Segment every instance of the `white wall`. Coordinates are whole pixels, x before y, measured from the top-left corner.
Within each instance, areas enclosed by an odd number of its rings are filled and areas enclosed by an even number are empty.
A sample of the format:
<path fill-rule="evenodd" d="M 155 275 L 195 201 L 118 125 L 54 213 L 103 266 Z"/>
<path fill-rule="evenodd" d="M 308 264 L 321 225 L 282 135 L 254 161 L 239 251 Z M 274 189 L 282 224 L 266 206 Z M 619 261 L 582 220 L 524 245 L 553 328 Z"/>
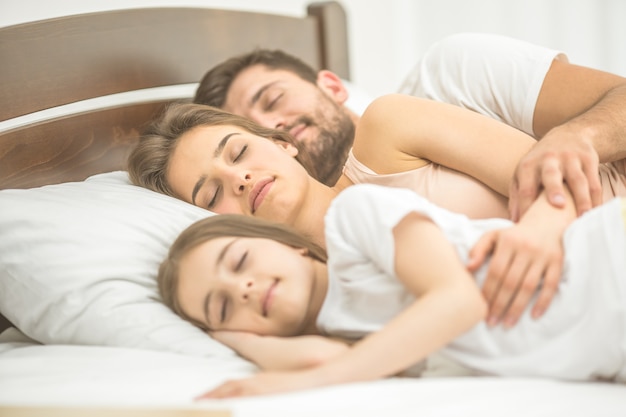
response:
<path fill-rule="evenodd" d="M 373 95 L 394 91 L 398 87 L 404 76 L 428 45 L 448 34 L 465 31 L 493 32 L 511 36 L 563 50 L 568 54 L 572 62 L 626 75 L 626 49 L 623 44 L 626 34 L 626 1 L 620 0 L 340 0 L 348 13 L 351 50 L 352 80 Z M 0 0 L 0 27 L 24 22 L 69 14 L 109 9 L 169 6 L 194 6 L 270 12 L 298 16 L 304 16 L 308 0 Z"/>

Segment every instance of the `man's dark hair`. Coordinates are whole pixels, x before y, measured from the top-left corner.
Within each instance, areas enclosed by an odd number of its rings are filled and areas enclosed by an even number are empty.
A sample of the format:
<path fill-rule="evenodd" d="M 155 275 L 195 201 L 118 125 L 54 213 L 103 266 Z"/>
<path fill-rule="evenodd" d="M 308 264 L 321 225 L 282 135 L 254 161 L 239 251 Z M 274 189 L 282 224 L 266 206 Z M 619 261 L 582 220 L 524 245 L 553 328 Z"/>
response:
<path fill-rule="evenodd" d="M 233 80 L 237 77 L 240 72 L 254 65 L 262 65 L 270 69 L 280 69 L 292 72 L 304 80 L 315 84 L 317 80 L 317 73 L 313 68 L 296 57 L 279 50 L 275 50 L 258 49 L 249 53 L 233 57 L 214 67 L 205 74 L 196 91 L 194 102 L 219 108 L 223 108 L 226 100 L 226 96 Z"/>

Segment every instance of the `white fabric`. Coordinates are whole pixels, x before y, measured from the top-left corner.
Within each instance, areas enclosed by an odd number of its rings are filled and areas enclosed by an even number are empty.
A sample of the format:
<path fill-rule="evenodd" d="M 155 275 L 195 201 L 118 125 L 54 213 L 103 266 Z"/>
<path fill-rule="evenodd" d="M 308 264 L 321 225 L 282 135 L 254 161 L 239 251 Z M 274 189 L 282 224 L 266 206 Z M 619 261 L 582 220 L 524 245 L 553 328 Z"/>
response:
<path fill-rule="evenodd" d="M 497 327 L 491 330 L 482 322 L 450 344 L 443 353 L 454 361 L 486 373 L 513 376 L 543 376 L 577 380 L 588 380 L 596 377 L 611 378 L 626 369 L 626 235 L 621 214 L 621 200 L 616 199 L 588 213 L 571 225 L 564 237 L 566 258 L 559 290 L 546 314 L 539 320 L 533 320 L 527 310 L 516 326 L 508 330 Z M 395 277 L 393 227 L 411 211 L 425 214 L 436 223 L 456 248 L 462 262 L 466 262 L 468 252 L 485 230 L 511 225 L 506 219 L 471 220 L 464 216 L 441 209 L 409 190 L 388 188 L 367 184 L 350 186 L 335 199 L 326 217 L 326 242 L 329 255 L 329 290 L 318 319 L 318 327 L 328 334 L 353 338 L 378 330 L 415 299 Z M 485 267 L 476 274 L 479 286 L 483 283 Z M 416 254 L 416 268 L 419 269 L 420 255 Z"/>
<path fill-rule="evenodd" d="M 558 51 L 535 45 L 524 41 L 493 34 L 461 33 L 446 37 L 430 47 L 407 77 L 399 89 L 400 93 L 421 97 L 457 105 L 504 122 L 534 136 L 532 125 L 535 106 L 544 79 L 554 58 L 562 54 Z"/>
<path fill-rule="evenodd" d="M 148 407 L 186 409 L 228 409 L 237 417 L 293 416 L 304 417 L 386 416 L 401 417 L 502 417 L 552 417 L 557 416 L 580 417 L 612 417 L 626 415 L 626 397 L 623 385 L 595 383 L 568 383 L 544 379 L 470 378 L 393 378 L 369 382 L 332 386 L 314 390 L 230 400 L 194 402 L 193 397 L 228 379 L 243 377 L 254 372 L 246 364 L 216 357 L 196 357 L 165 352 L 111 347 L 77 346 L 45 346 L 26 344 L 4 351 L 0 342 L 0 406 L 17 405 L 69 406 Z"/>
<path fill-rule="evenodd" d="M 95 176 L 83 182 L 67 183 L 25 190 L 0 190 L 0 312 L 29 337 L 46 344 L 79 344 L 139 347 L 201 355 L 220 354 L 233 355 L 231 350 L 214 341 L 195 327 L 179 318 L 159 301 L 156 279 L 157 268 L 176 236 L 187 226 L 211 213 L 176 199 L 131 185 L 125 172 L 114 172 Z"/>

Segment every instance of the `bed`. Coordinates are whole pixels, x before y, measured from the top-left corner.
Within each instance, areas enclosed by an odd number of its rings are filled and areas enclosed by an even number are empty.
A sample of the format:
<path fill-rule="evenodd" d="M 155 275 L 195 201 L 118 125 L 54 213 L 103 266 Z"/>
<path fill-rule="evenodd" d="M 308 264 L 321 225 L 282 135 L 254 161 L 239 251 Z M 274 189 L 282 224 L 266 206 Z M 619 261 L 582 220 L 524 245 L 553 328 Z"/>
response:
<path fill-rule="evenodd" d="M 159 302 L 154 278 L 156 269 L 176 235 L 190 223 L 212 214 L 177 200 L 130 185 L 124 169 L 126 157 L 145 125 L 170 102 L 190 99 L 204 71 L 225 58 L 257 47 L 280 48 L 297 55 L 316 68 L 330 69 L 346 80 L 350 79 L 345 11 L 338 2 L 310 3 L 303 18 L 228 10 L 184 8 L 149 8 L 91 13 L 23 24 L 0 29 L 0 220 L 0 416 L 102 415 L 203 416 L 327 415 L 514 416 L 607 416 L 626 415 L 626 392 L 623 386 L 599 383 L 571 383 L 551 380 L 478 377 L 432 372 L 440 377 L 396 378 L 281 395 L 235 400 L 194 402 L 192 398 L 224 380 L 252 374 L 257 368 L 176 316 Z"/>

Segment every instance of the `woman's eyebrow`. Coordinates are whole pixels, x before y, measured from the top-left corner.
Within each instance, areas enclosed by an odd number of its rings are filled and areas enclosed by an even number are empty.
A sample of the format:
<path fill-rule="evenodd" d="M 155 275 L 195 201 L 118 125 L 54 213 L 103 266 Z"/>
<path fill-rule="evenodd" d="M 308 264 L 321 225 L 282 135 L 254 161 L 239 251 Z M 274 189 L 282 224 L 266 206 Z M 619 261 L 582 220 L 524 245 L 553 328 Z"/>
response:
<path fill-rule="evenodd" d="M 217 158 L 220 156 L 228 141 L 233 135 L 235 135 L 240 134 L 235 132 L 236 133 L 232 133 L 228 134 L 222 138 L 215 150 L 214 153 L 213 158 Z"/>

